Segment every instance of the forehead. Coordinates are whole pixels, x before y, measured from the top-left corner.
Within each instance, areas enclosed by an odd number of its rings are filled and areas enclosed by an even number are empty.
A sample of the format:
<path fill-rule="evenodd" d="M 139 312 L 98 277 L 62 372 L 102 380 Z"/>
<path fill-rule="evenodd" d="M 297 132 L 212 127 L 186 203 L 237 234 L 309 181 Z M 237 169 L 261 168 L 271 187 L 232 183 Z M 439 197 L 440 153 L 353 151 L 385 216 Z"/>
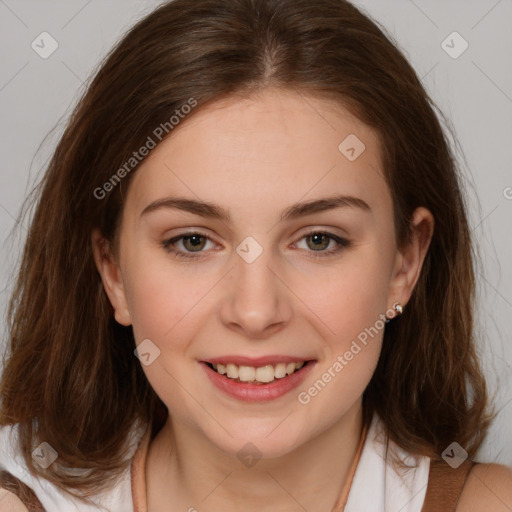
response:
<path fill-rule="evenodd" d="M 339 103 L 290 90 L 269 89 L 245 98 L 234 96 L 213 103 L 184 118 L 171 134 L 150 153 L 133 178 L 127 201 L 140 212 L 148 202 L 169 194 L 198 198 L 253 212 L 264 206 L 267 211 L 272 204 L 277 208 L 305 199 L 328 195 L 336 192 L 360 197 L 368 202 L 381 202 L 389 199 L 380 159 L 380 142 L 376 132 L 357 118 Z"/>

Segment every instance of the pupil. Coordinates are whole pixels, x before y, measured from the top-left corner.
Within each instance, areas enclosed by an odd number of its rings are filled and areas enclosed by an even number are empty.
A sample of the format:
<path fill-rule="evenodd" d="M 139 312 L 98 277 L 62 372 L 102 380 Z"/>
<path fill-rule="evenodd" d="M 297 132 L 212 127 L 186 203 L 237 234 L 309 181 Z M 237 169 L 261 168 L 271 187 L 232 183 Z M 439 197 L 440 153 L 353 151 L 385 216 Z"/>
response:
<path fill-rule="evenodd" d="M 196 248 L 201 246 L 201 238 L 204 238 L 200 235 L 193 235 L 191 236 L 185 237 L 184 241 L 186 245 L 188 241 L 189 244 L 191 244 L 192 248 Z"/>
<path fill-rule="evenodd" d="M 318 249 L 319 247 L 321 248 L 325 248 L 325 243 L 326 242 L 322 243 L 322 239 L 324 239 L 326 235 L 318 233 L 310 236 L 313 242 L 314 246 L 314 248 Z"/>

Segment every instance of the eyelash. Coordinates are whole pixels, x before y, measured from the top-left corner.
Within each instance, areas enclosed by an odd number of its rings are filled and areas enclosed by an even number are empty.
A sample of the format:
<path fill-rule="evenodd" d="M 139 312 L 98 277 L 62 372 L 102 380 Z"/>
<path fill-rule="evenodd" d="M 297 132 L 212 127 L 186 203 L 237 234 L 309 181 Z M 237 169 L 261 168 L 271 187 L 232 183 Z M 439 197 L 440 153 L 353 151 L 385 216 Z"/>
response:
<path fill-rule="evenodd" d="M 350 246 L 350 242 L 346 239 L 325 231 L 312 231 L 303 235 L 300 240 L 315 235 L 323 235 L 337 243 L 337 246 L 329 250 L 317 251 L 306 251 L 312 254 L 309 257 L 313 259 L 322 258 L 332 256 L 338 253 L 342 250 Z M 186 260 L 193 260 L 204 257 L 203 256 L 204 251 L 198 251 L 196 254 L 188 252 L 179 251 L 173 248 L 174 244 L 183 239 L 196 235 L 203 237 L 211 241 L 211 239 L 205 234 L 198 231 L 184 233 L 171 239 L 166 240 L 162 242 L 163 248 L 169 252 L 173 253 L 176 258 Z"/>

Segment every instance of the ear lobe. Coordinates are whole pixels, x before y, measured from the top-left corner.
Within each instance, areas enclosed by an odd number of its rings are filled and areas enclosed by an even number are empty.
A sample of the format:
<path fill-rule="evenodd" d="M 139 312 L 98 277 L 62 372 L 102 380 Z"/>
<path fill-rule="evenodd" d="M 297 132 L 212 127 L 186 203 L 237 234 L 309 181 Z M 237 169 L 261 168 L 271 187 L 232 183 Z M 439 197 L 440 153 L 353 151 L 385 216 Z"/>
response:
<path fill-rule="evenodd" d="M 409 242 L 402 248 L 398 250 L 396 267 L 392 280 L 389 299 L 391 305 L 398 301 L 403 305 L 409 301 L 420 274 L 426 254 L 430 245 L 434 230 L 434 219 L 432 213 L 424 207 L 418 207 L 413 213 L 411 224 L 411 234 Z"/>
<path fill-rule="evenodd" d="M 95 263 L 102 280 L 103 286 L 113 308 L 116 321 L 122 325 L 127 326 L 131 325 L 131 318 L 127 303 L 124 285 L 120 269 L 108 242 L 98 230 L 94 230 L 91 239 L 93 252 Z"/>

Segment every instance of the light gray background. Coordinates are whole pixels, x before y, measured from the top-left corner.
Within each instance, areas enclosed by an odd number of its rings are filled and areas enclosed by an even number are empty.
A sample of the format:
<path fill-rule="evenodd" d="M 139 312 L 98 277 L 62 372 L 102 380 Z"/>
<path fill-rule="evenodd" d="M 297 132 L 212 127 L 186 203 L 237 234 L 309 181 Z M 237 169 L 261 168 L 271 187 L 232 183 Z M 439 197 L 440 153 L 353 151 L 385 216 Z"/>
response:
<path fill-rule="evenodd" d="M 356 0 L 356 4 L 385 26 L 405 52 L 434 99 L 453 124 L 466 161 L 459 154 L 466 179 L 471 209 L 471 226 L 483 258 L 479 279 L 478 339 L 484 365 L 499 413 L 480 455 L 480 459 L 512 465 L 512 340 L 510 325 L 512 314 L 512 228 L 512 183 L 511 160 L 512 130 L 512 33 L 512 0 Z M 153 0 L 53 0 L 0 0 L 0 52 L 2 60 L 0 72 L 0 145 L 2 158 L 0 165 L 0 311 L 5 310 L 20 249 L 20 240 L 26 233 L 26 227 L 20 224 L 14 238 L 7 237 L 16 225 L 22 202 L 49 158 L 79 92 L 101 58 L 124 31 L 159 4 Z M 31 43 L 45 30 L 58 42 L 58 48 L 48 59 L 42 59 L 31 47 Z M 456 59 L 448 55 L 441 44 L 455 30 L 469 43 L 468 49 Z M 461 48 L 461 39 L 448 40 L 452 52 Z M 5 342 L 5 323 L 1 322 L 1 347 Z"/>

